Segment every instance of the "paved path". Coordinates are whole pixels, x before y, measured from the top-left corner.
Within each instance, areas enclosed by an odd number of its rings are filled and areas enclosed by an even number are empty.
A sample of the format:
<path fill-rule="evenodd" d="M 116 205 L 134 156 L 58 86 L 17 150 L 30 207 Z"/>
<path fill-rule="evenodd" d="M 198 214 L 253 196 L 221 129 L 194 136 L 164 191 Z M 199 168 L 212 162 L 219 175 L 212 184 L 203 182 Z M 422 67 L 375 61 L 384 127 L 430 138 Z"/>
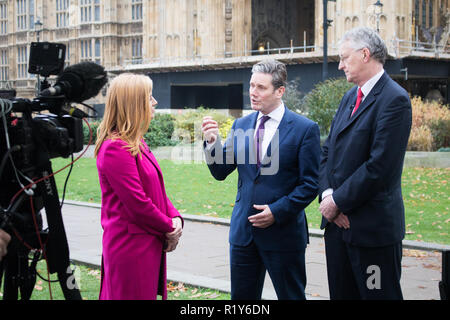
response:
<path fill-rule="evenodd" d="M 228 232 L 228 226 L 201 222 L 197 222 L 186 220 L 182 238 L 178 247 L 174 252 L 168 254 L 168 280 L 226 291 L 230 291 Z M 63 217 L 69 243 L 71 259 L 89 265 L 99 266 L 101 261 L 101 244 L 102 230 L 100 224 L 100 209 L 93 207 L 71 205 L 66 203 L 63 208 Z M 441 278 L 441 257 L 440 253 L 411 250 L 405 250 L 402 265 L 402 279 L 401 283 L 405 299 L 412 300 L 440 299 L 438 287 L 438 282 Z M 329 299 L 326 270 L 324 246 L 322 237 L 310 237 L 310 244 L 306 251 L 307 286 L 306 291 L 308 299 Z M 263 295 L 263 299 L 277 299 L 270 279 L 267 275 Z"/>

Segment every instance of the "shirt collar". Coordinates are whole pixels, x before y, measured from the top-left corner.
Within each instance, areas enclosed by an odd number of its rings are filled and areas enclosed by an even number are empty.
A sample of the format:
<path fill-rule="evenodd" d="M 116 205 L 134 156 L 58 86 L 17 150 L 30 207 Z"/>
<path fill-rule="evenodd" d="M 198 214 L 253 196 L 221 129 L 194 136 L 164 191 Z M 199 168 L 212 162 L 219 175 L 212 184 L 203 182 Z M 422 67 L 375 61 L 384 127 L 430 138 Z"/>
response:
<path fill-rule="evenodd" d="M 278 107 L 268 114 L 267 115 L 272 119 L 278 121 L 276 122 L 281 122 L 282 119 L 285 111 L 284 104 L 282 101 L 281 103 Z M 259 112 L 257 121 L 259 121 L 264 115 L 263 113 Z"/>
<path fill-rule="evenodd" d="M 362 93 L 364 94 L 364 98 L 368 96 L 368 95 L 379 80 L 385 72 L 383 68 L 382 70 L 366 82 L 361 88 Z"/>

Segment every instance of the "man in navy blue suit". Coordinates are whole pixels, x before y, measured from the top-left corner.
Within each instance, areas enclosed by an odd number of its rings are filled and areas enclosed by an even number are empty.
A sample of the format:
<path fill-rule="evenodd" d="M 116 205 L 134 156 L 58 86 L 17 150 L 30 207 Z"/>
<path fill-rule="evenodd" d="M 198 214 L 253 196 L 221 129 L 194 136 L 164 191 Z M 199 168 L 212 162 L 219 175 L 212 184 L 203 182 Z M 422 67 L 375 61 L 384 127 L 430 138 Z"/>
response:
<path fill-rule="evenodd" d="M 308 230 L 304 209 L 316 198 L 318 187 L 318 172 L 320 153 L 320 138 L 318 125 L 312 121 L 291 111 L 284 106 L 282 99 L 286 87 L 287 74 L 285 65 L 273 59 L 263 61 L 253 66 L 249 92 L 252 109 L 257 111 L 235 121 L 224 145 L 221 144 L 217 122 L 210 117 L 205 117 L 202 126 L 205 139 L 205 150 L 206 158 L 211 174 L 218 180 L 223 180 L 237 168 L 238 172 L 238 180 L 236 202 L 232 213 L 229 238 L 230 246 L 231 298 L 235 300 L 245 299 L 260 300 L 262 292 L 266 270 L 269 274 L 279 299 L 305 299 L 306 274 L 305 269 L 305 251 L 308 240 Z"/>
<path fill-rule="evenodd" d="M 388 51 L 383 41 L 376 32 L 368 28 L 355 28 L 346 33 L 340 42 L 339 51 L 340 60 L 339 69 L 344 71 L 348 81 L 357 85 L 345 94 L 333 120 L 329 135 L 322 149 L 320 169 L 320 188 L 319 192 L 320 210 L 323 216 L 321 228 L 325 228 L 325 240 L 328 280 L 331 299 L 403 299 L 400 283 L 402 250 L 402 242 L 405 232 L 404 208 L 401 189 L 401 180 L 404 157 L 411 128 L 411 105 L 408 93 L 389 77 L 383 68 Z"/>

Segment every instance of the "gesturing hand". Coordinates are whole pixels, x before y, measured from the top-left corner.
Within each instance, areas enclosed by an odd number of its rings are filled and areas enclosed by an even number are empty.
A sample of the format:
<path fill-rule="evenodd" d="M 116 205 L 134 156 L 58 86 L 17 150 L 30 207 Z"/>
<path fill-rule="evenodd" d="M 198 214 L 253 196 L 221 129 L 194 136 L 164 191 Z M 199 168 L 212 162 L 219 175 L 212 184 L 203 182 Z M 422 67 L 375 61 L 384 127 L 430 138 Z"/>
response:
<path fill-rule="evenodd" d="M 219 134 L 219 130 L 218 123 L 209 116 L 205 116 L 203 119 L 202 126 L 202 132 L 204 136 L 204 138 L 208 143 L 212 143 L 216 141 L 217 137 Z"/>
<path fill-rule="evenodd" d="M 273 224 L 275 221 L 275 219 L 268 205 L 253 205 L 254 208 L 258 210 L 263 210 L 259 213 L 248 217 L 249 222 L 255 227 L 262 228 L 266 228 Z"/>

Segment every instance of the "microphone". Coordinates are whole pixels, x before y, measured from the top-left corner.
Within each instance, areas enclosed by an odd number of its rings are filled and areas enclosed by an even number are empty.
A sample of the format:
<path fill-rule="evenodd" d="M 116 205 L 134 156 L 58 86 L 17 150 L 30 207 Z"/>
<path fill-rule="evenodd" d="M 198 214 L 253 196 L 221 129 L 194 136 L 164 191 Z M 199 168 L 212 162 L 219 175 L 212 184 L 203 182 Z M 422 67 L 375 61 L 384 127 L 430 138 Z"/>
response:
<path fill-rule="evenodd" d="M 71 102 L 75 102 L 80 103 L 93 97 L 96 96 L 101 89 L 107 82 L 107 74 L 103 66 L 96 63 L 87 61 L 72 65 L 63 70 L 63 71 L 58 77 L 54 86 L 44 90 L 41 92 L 41 96 L 52 96 L 63 95 Z"/>
<path fill-rule="evenodd" d="M 353 110 L 355 106 L 355 104 L 352 104 L 349 109 L 351 110 L 349 111 L 353 111 Z"/>

